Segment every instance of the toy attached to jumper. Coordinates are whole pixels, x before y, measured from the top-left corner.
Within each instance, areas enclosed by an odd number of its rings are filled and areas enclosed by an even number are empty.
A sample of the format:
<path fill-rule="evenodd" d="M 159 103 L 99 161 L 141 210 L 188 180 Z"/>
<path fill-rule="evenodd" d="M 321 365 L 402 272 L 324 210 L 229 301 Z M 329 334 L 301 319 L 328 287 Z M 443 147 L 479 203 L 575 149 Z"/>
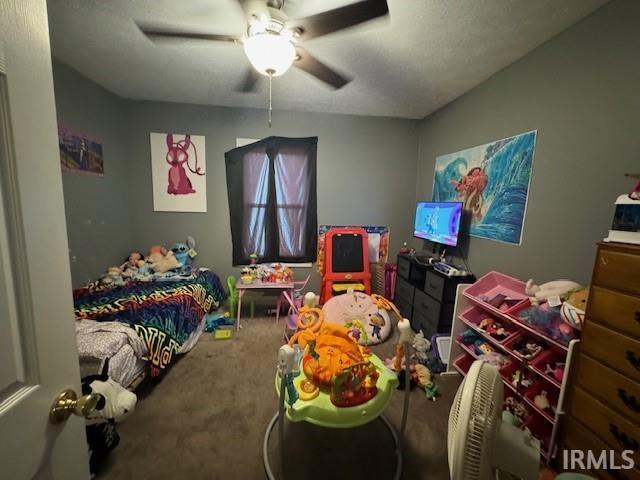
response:
<path fill-rule="evenodd" d="M 390 312 L 394 310 L 390 307 L 391 303 L 380 297 L 356 291 L 350 291 L 344 294 L 331 297 L 325 303 L 322 308 L 326 322 L 345 326 L 350 329 L 360 345 L 370 345 L 379 343 L 387 339 L 392 332 Z"/>

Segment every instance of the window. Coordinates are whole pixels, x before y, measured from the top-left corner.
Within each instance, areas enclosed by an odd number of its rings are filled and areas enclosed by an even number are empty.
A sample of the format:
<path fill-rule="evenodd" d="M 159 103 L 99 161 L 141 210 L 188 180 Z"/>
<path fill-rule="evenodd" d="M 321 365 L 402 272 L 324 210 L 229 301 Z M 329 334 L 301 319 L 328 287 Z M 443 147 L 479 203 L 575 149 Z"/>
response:
<path fill-rule="evenodd" d="M 315 261 L 317 236 L 316 187 L 316 163 L 317 137 L 297 139 L 278 137 L 271 137 L 231 150 L 225 155 L 234 265 L 247 264 L 252 253 L 257 254 L 259 261 L 304 262 Z"/>

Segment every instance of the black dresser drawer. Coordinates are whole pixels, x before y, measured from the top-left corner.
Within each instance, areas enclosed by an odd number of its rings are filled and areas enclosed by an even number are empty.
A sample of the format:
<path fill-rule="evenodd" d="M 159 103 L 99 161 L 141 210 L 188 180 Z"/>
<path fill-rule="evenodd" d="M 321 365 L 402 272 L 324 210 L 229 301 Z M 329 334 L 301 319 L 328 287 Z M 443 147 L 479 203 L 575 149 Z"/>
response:
<path fill-rule="evenodd" d="M 425 293 L 419 290 L 416 290 L 413 303 L 413 312 L 414 316 L 420 316 L 428 321 L 428 323 L 432 323 L 437 326 L 440 316 L 441 304 Z"/>
<path fill-rule="evenodd" d="M 400 298 L 395 298 L 394 303 L 400 312 L 403 318 L 410 319 L 412 318 L 412 304 Z"/>
<path fill-rule="evenodd" d="M 445 284 L 445 278 L 437 274 L 432 271 L 427 271 L 426 277 L 424 291 L 440 302 L 443 301 L 443 295 Z"/>
<path fill-rule="evenodd" d="M 394 299 L 397 301 L 403 301 L 411 305 L 413 304 L 414 292 L 414 287 L 410 283 L 403 279 L 397 276 L 396 280 L 396 284 L 395 295 Z"/>
<path fill-rule="evenodd" d="M 437 319 L 425 316 L 423 313 L 414 311 L 411 324 L 413 329 L 417 332 L 421 330 L 427 340 L 437 332 L 438 328 L 438 323 Z"/>
<path fill-rule="evenodd" d="M 403 278 L 408 279 L 410 274 L 410 261 L 407 259 L 402 257 L 398 257 L 397 262 L 397 274 L 398 276 Z"/>

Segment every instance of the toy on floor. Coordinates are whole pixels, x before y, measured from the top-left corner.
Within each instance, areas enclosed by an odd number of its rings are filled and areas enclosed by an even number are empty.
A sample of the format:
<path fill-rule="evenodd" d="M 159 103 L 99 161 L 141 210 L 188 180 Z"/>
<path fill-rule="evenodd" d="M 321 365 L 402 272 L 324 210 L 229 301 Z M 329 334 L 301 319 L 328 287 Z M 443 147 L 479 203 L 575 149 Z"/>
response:
<path fill-rule="evenodd" d="M 552 281 L 539 285 L 535 285 L 532 279 L 529 279 L 526 284 L 525 291 L 532 305 L 538 305 L 547 301 L 551 297 L 563 297 L 570 291 L 581 288 L 581 285 L 575 282 L 568 280 L 558 280 Z"/>
<path fill-rule="evenodd" d="M 430 341 L 425 338 L 423 333 L 420 330 L 414 337 L 412 344 L 414 350 L 414 354 L 417 360 L 421 363 L 427 362 L 428 357 L 428 350 L 430 349 L 431 345 Z"/>
<path fill-rule="evenodd" d="M 322 309 L 326 322 L 346 326 L 360 345 L 369 345 L 379 343 L 387 339 L 391 332 L 391 323 L 390 312 L 395 310 L 395 306 L 383 298 L 355 291 L 350 291 L 342 295 L 334 296 L 327 300 Z"/>
<path fill-rule="evenodd" d="M 430 371 L 426 366 L 420 364 L 416 364 L 415 369 L 418 380 L 418 386 L 424 390 L 426 397 L 430 400 L 435 401 L 438 394 L 438 387 L 433 380 L 432 375 Z"/>
<path fill-rule="evenodd" d="M 234 319 L 230 316 L 229 312 L 216 312 L 205 315 L 205 325 L 204 332 L 212 332 L 218 328 L 222 326 L 229 326 L 234 324 Z"/>

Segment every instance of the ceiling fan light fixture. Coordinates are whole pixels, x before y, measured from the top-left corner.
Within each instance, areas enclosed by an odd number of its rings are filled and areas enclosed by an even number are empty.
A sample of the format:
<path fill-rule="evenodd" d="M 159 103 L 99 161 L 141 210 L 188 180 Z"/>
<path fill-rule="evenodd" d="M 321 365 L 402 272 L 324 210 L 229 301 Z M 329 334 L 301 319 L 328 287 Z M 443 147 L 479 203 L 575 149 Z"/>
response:
<path fill-rule="evenodd" d="M 244 51 L 253 67 L 260 73 L 267 76 L 279 76 L 283 74 L 290 68 L 294 61 L 296 56 L 296 50 L 289 36 L 265 32 L 253 35 L 247 38 L 244 42 Z"/>

